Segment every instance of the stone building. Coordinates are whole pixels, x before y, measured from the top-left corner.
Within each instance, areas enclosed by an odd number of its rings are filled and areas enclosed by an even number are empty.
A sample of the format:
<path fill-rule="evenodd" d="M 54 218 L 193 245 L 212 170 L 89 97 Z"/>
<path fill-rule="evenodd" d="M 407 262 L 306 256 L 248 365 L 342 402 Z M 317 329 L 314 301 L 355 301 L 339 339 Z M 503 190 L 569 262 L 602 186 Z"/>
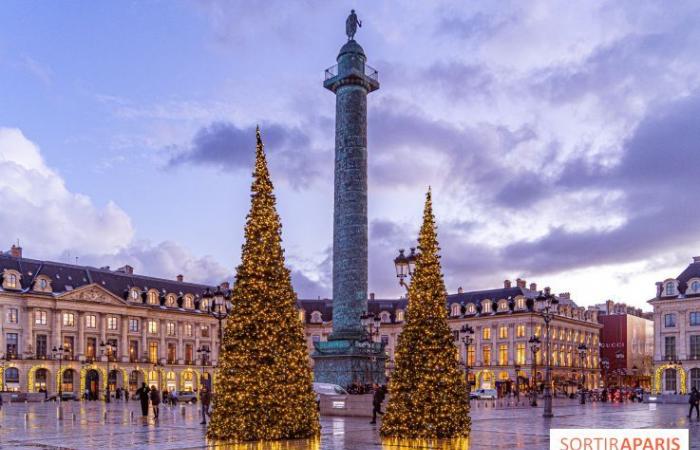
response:
<path fill-rule="evenodd" d="M 208 312 L 208 299 L 202 297 L 207 286 L 185 282 L 180 274 L 174 281 L 137 275 L 129 265 L 112 271 L 107 267 L 97 268 L 23 258 L 20 247 L 13 246 L 9 253 L 0 253 L 0 390 L 32 393 L 41 392 L 56 393 L 61 382 L 61 391 L 82 394 L 87 390 L 98 399 L 104 394 L 107 381 L 112 394 L 117 387 L 134 390 L 144 381 L 161 389 L 194 390 L 202 381 L 211 380 L 218 355 L 218 335 L 217 322 Z M 56 351 L 63 346 L 64 356 L 60 359 Z"/>
<path fill-rule="evenodd" d="M 653 307 L 654 331 L 654 371 L 653 388 L 656 393 L 686 393 L 693 387 L 700 389 L 700 257 L 694 257 L 692 263 L 676 277 L 656 283 L 656 297 L 648 301 Z"/>
<path fill-rule="evenodd" d="M 455 334 L 455 343 L 459 346 L 461 362 L 468 360 L 472 388 L 497 388 L 503 391 L 514 390 L 517 381 L 521 390 L 529 385 L 535 369 L 539 384 L 544 380 L 543 354 L 540 350 L 534 360 L 529 341 L 532 336 L 537 336 L 543 341 L 539 348 L 544 348 L 544 323 L 534 299 L 539 293 L 534 283 L 527 286 L 525 281 L 518 279 L 514 284 L 507 280 L 502 288 L 479 291 L 465 292 L 460 288 L 456 294 L 448 295 L 446 306 L 449 324 Z M 572 389 L 583 381 L 588 388 L 598 387 L 600 382 L 599 353 L 599 333 L 602 326 L 597 321 L 597 312 L 578 307 L 567 293 L 557 295 L 560 302 L 555 316 L 551 323 L 552 335 L 552 370 L 554 383 L 558 390 Z M 387 372 L 389 376 L 393 366 L 394 350 L 405 319 L 407 299 L 376 299 L 371 293 L 368 303 L 369 312 L 379 318 L 379 330 L 374 339 L 384 343 L 388 357 Z M 325 341 L 332 330 L 332 300 L 313 300 L 300 300 L 300 317 L 305 321 L 309 352 L 313 351 L 315 342 Z M 473 344 L 467 350 L 459 337 L 459 330 L 464 325 L 470 325 L 475 331 Z M 578 350 L 580 343 L 588 348 L 582 362 Z"/>

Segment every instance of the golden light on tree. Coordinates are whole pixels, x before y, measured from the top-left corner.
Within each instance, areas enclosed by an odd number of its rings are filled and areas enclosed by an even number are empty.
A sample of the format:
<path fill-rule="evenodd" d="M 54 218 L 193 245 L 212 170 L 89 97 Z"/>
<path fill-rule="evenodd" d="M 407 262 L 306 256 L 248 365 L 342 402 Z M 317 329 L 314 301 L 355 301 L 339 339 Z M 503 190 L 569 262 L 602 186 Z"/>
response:
<path fill-rule="evenodd" d="M 447 323 L 446 291 L 441 270 L 436 228 L 432 210 L 431 191 L 427 192 L 423 220 L 418 241 L 419 253 L 416 260 L 416 265 L 408 293 L 408 304 L 405 325 L 399 337 L 395 353 L 395 367 L 389 385 L 389 403 L 381 425 L 381 435 L 389 437 L 422 439 L 468 437 L 471 424 L 465 377 L 458 364 L 458 350 L 453 341 L 453 334 Z"/>
<path fill-rule="evenodd" d="M 290 271 L 284 266 L 284 253 L 281 242 L 281 227 L 260 133 L 258 128 L 255 169 L 253 176 L 251 204 L 245 228 L 245 239 L 232 293 L 232 311 L 225 329 L 217 372 L 217 382 L 212 417 L 207 434 L 209 438 L 218 441 L 278 440 L 314 437 L 318 435 L 320 428 L 303 326 L 299 320 L 296 305 L 296 296 L 291 284 Z"/>

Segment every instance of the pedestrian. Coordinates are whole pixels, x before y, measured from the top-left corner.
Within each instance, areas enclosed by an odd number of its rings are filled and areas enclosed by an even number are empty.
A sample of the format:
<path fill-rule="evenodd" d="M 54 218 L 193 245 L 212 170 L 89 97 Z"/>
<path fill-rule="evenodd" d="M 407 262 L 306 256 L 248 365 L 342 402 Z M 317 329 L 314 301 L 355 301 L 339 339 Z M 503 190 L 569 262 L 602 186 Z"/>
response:
<path fill-rule="evenodd" d="M 694 408 L 696 412 L 696 419 L 700 420 L 700 393 L 696 387 L 693 387 L 689 398 L 689 402 L 690 406 L 689 411 L 688 418 L 691 418 L 693 410 Z"/>
<path fill-rule="evenodd" d="M 86 388 L 84 392 L 84 398 L 86 401 L 90 399 L 89 396 L 90 396 L 90 392 L 88 388 Z"/>
<path fill-rule="evenodd" d="M 371 424 L 376 424 L 377 414 L 382 415 L 381 406 L 385 396 L 385 390 L 377 384 L 374 384 L 373 403 L 373 416 Z"/>
<path fill-rule="evenodd" d="M 147 418 L 148 414 L 149 393 L 149 389 L 145 382 L 143 382 L 141 387 L 134 393 L 139 398 L 143 418 Z"/>
<path fill-rule="evenodd" d="M 202 416 L 202 420 L 201 424 L 206 425 L 206 416 L 210 416 L 209 409 L 211 400 L 211 396 L 207 388 L 202 388 L 200 395 L 200 399 Z"/>
<path fill-rule="evenodd" d="M 162 401 L 164 405 L 170 406 L 170 397 L 169 393 L 167 389 L 163 389 L 162 394 Z"/>
<path fill-rule="evenodd" d="M 150 398 L 154 413 L 154 416 L 156 420 L 159 418 L 159 405 L 161 401 L 161 397 L 160 393 L 154 384 L 153 386 L 151 386 L 150 394 Z"/>
<path fill-rule="evenodd" d="M 125 402 L 127 402 L 129 401 L 129 397 L 130 393 L 128 389 L 125 389 L 124 392 L 124 396 Z"/>
<path fill-rule="evenodd" d="M 115 391 L 115 398 L 117 401 L 121 400 L 121 387 L 117 387 Z"/>
<path fill-rule="evenodd" d="M 170 400 L 173 407 L 177 406 L 178 400 L 177 392 L 178 391 L 174 390 L 170 393 Z"/>

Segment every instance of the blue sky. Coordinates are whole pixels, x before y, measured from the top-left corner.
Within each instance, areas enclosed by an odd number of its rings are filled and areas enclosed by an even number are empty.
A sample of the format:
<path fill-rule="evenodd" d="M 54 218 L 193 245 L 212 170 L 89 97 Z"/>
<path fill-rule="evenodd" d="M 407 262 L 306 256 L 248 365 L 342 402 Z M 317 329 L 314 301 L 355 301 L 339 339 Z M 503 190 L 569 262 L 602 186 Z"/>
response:
<path fill-rule="evenodd" d="M 129 262 L 141 273 L 211 282 L 231 276 L 238 260 L 248 196 L 256 123 L 262 127 L 283 221 L 286 252 L 301 297 L 328 296 L 332 213 L 333 95 L 322 88 L 323 69 L 333 64 L 344 38 L 344 19 L 353 7 L 364 24 L 356 36 L 380 74 L 381 89 L 369 97 L 370 233 L 370 289 L 383 296 L 400 296 L 391 261 L 397 249 L 415 242 L 426 187 L 433 186 L 448 291 L 496 287 L 505 279 L 520 277 L 571 293 L 579 303 L 590 304 L 610 298 L 642 306 L 655 293 L 654 282 L 677 275 L 700 249 L 699 212 L 691 195 L 698 188 L 692 168 L 700 162 L 700 8 L 695 2 L 677 2 L 672 10 L 660 2 L 403 2 L 242 2 L 209 0 L 198 2 L 4 2 L 0 14 L 0 188 L 6 207 L 0 209 L 0 233 L 7 248 L 18 237 L 29 257 L 118 266 Z"/>

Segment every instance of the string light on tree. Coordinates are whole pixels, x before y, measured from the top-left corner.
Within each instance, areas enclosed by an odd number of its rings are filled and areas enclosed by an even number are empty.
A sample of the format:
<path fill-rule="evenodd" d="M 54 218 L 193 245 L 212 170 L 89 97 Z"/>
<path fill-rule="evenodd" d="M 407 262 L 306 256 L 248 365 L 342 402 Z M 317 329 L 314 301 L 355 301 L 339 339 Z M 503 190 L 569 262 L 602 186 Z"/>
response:
<path fill-rule="evenodd" d="M 217 371 L 217 393 L 214 399 L 212 418 L 207 434 L 210 439 L 221 441 L 275 440 L 305 438 L 318 436 L 320 428 L 303 326 L 299 320 L 296 305 L 296 296 L 291 284 L 290 272 L 284 265 L 284 254 L 281 242 L 281 224 L 276 209 L 276 201 L 268 171 L 261 135 L 258 128 L 255 169 L 253 175 L 251 205 L 245 228 L 245 240 L 232 292 L 231 317 L 225 328 Z"/>
<path fill-rule="evenodd" d="M 408 304 L 405 325 L 400 335 L 396 349 L 395 366 L 389 386 L 390 400 L 381 427 L 381 434 L 387 437 L 421 439 L 469 437 L 471 424 L 465 375 L 458 365 L 458 350 L 453 341 L 453 334 L 447 323 L 446 294 L 440 263 L 439 249 L 432 206 L 430 189 L 427 193 L 422 225 L 418 241 L 418 251 L 415 255 L 415 267 L 412 271 L 412 281 L 408 289 Z M 397 275 L 403 281 L 397 267 Z"/>

